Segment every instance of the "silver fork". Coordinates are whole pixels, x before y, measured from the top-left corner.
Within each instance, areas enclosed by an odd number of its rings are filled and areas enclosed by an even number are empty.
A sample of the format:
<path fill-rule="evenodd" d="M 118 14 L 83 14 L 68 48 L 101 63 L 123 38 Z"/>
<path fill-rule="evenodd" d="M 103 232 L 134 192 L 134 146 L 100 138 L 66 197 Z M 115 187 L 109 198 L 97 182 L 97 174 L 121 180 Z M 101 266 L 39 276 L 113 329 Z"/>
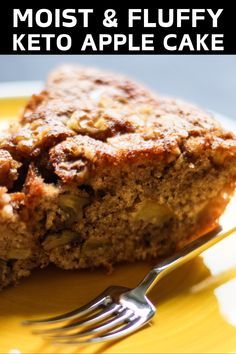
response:
<path fill-rule="evenodd" d="M 224 232 L 219 226 L 211 232 L 192 242 L 186 247 L 172 256 L 160 261 L 145 277 L 136 288 L 132 289 L 119 286 L 112 286 L 108 288 L 96 298 L 87 304 L 71 312 L 47 319 L 39 320 L 28 320 L 23 322 L 24 325 L 49 325 L 59 323 L 64 324 L 59 327 L 48 328 L 34 331 L 33 333 L 45 335 L 56 343 L 70 344 L 91 343 L 117 339 L 128 335 L 139 329 L 148 323 L 155 314 L 156 310 L 154 306 L 146 296 L 147 292 L 165 275 L 174 269 L 192 259 L 210 247 L 226 237 L 236 231 L 236 227 Z"/>

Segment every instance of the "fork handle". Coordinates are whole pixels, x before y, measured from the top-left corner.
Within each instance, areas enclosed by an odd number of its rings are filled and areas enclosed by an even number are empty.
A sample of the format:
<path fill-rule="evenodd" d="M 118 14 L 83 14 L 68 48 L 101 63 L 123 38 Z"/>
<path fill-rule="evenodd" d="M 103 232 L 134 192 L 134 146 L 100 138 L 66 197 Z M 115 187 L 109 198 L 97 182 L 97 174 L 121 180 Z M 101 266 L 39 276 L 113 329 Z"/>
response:
<path fill-rule="evenodd" d="M 190 260 L 194 258 L 210 247 L 222 240 L 234 232 L 236 232 L 236 227 L 234 227 L 229 230 L 225 232 L 222 232 L 222 228 L 218 226 L 213 230 L 205 235 L 199 238 L 192 242 L 184 248 L 173 255 L 159 262 L 145 277 L 141 282 L 136 289 L 139 293 L 146 294 L 155 285 L 157 281 L 165 275 L 170 272 L 174 269 L 184 264 Z"/>

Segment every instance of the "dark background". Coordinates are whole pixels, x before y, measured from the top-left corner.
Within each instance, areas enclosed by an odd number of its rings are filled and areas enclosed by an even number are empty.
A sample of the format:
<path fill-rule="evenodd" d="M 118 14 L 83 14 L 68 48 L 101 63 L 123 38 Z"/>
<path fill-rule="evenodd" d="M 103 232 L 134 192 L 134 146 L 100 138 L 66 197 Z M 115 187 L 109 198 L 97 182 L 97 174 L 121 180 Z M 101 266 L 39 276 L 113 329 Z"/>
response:
<path fill-rule="evenodd" d="M 45 56 L 41 55 L 16 56 L 12 55 L 0 55 L 0 82 L 9 81 L 44 80 L 48 72 L 56 65 L 69 62 L 80 63 L 84 65 L 97 66 L 101 68 L 123 73 L 143 82 L 148 86 L 161 93 L 174 96 L 180 97 L 198 104 L 206 108 L 217 111 L 230 117 L 236 119 L 236 56 L 218 55 L 177 56 L 173 55 L 168 56 L 124 55 L 114 56 L 116 55 L 78 55 L 74 56 L 68 55 L 49 55 Z"/>

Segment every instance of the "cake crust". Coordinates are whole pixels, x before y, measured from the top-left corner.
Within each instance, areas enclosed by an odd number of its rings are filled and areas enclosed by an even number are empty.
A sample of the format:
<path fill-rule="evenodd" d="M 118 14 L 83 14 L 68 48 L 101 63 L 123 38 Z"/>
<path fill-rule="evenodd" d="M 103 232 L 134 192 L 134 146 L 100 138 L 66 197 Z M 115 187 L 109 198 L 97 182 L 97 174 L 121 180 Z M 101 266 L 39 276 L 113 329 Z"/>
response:
<path fill-rule="evenodd" d="M 23 157 L 39 155 L 42 151 L 69 137 L 81 135 L 88 136 L 96 140 L 107 142 L 107 150 L 112 142 L 114 136 L 117 150 L 136 151 L 146 150 L 151 152 L 156 149 L 161 148 L 161 152 L 176 144 L 180 146 L 187 139 L 198 136 L 205 137 L 209 143 L 211 137 L 220 137 L 224 139 L 233 138 L 232 134 L 224 131 L 211 115 L 191 105 L 175 100 L 154 95 L 140 85 L 121 77 L 91 69 L 77 67 L 63 66 L 50 75 L 46 85 L 46 90 L 38 95 L 33 95 L 26 107 L 20 122 L 20 128 L 16 128 L 16 133 L 11 134 L 10 141 L 5 141 L 5 147 L 8 142 L 8 149 L 14 149 Z"/>

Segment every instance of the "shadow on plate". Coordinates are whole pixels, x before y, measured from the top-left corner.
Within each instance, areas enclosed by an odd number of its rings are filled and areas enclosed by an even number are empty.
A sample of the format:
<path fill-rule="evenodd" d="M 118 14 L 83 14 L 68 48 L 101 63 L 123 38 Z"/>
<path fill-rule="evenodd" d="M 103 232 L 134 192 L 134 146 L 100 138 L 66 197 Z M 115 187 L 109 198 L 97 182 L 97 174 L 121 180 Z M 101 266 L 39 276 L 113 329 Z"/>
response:
<path fill-rule="evenodd" d="M 65 271 L 52 266 L 42 270 L 33 271 L 30 277 L 22 280 L 20 284 L 15 287 L 11 287 L 4 290 L 0 293 L 0 302 L 1 316 L 8 316 L 11 314 L 25 316 L 25 318 L 41 317 L 53 315 L 67 311 L 82 305 L 95 297 L 107 287 L 111 285 L 121 285 L 134 288 L 152 267 L 152 265 L 147 263 L 139 263 L 137 264 L 128 264 L 116 266 L 112 274 L 107 274 L 104 270 L 82 271 Z M 203 262 L 200 256 L 180 268 L 175 270 L 160 281 L 150 292 L 149 296 L 153 303 L 159 305 L 163 302 L 182 293 L 187 292 L 195 285 L 210 277 L 210 272 Z M 214 286 L 214 282 L 210 283 Z"/>
<path fill-rule="evenodd" d="M 13 287 L 3 290 L 0 294 L 0 310 L 2 319 L 1 324 L 5 326 L 6 320 L 14 318 L 16 328 L 23 319 L 43 318 L 53 316 L 71 310 L 84 304 L 95 297 L 108 286 L 113 285 L 122 285 L 130 287 L 135 287 L 139 282 L 152 267 L 152 265 L 147 263 L 139 263 L 137 264 L 129 264 L 117 266 L 111 275 L 107 275 L 104 270 L 84 271 L 67 271 L 61 270 L 52 266 L 42 270 L 36 270 L 30 277 L 23 280 L 17 287 Z M 210 270 L 206 267 L 200 256 L 181 267 L 175 270 L 160 281 L 152 290 L 149 295 L 150 299 L 159 309 L 159 315 L 154 320 L 154 327 L 158 326 L 160 329 L 162 315 L 160 315 L 169 305 L 171 301 L 177 303 L 191 293 L 191 289 L 198 287 L 198 284 L 207 284 L 207 290 L 213 295 L 211 307 L 218 308 L 217 302 L 211 290 L 235 275 L 235 270 L 230 270 L 219 276 L 215 277 L 211 276 Z M 35 344 L 37 348 L 37 352 L 54 353 L 63 353 L 63 348 L 59 347 L 53 347 L 48 341 L 41 341 L 38 346 L 38 339 Z M 102 343 L 98 345 L 91 347 L 91 353 L 98 354 L 105 352 L 110 352 L 111 348 L 119 343 L 119 340 L 114 342 Z M 70 347 L 70 353 L 77 353 L 78 346 Z M 80 345 L 80 352 L 87 352 L 86 346 Z M 150 328 L 143 329 L 145 335 L 146 329 L 150 334 L 154 329 Z M 27 336 L 25 329 L 21 334 Z M 200 291 L 204 291 L 204 288 L 200 287 Z M 200 296 L 198 294 L 190 296 Z M 171 305 L 171 309 L 176 306 Z M 184 304 L 183 299 L 180 302 Z"/>

